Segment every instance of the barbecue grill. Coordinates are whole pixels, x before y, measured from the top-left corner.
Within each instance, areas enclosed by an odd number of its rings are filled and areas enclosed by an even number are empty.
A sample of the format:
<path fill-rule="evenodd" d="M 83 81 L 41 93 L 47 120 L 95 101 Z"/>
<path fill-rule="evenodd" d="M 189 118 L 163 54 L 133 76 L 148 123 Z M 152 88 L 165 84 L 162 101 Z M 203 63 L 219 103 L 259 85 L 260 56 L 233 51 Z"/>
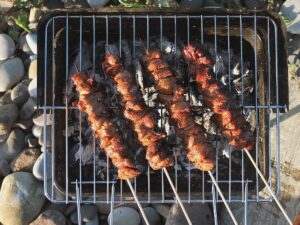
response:
<path fill-rule="evenodd" d="M 175 56 L 181 45 L 194 42 L 207 46 L 216 64 L 222 51 L 227 53 L 225 62 L 227 71 L 218 73 L 215 65 L 216 79 L 226 79 L 228 91 L 239 99 L 245 114 L 251 119 L 256 139 L 255 149 L 251 153 L 264 176 L 277 195 L 280 191 L 280 123 L 279 113 L 288 109 L 288 87 L 285 45 L 280 18 L 268 12 L 244 10 L 243 11 L 214 9 L 189 10 L 183 9 L 117 9 L 111 8 L 94 10 L 60 10 L 49 13 L 40 21 L 38 29 L 38 70 L 40 75 L 38 81 L 38 107 L 44 114 L 45 120 L 50 119 L 52 124 L 43 130 L 44 145 L 45 159 L 45 194 L 51 201 L 59 203 L 68 203 L 80 201 L 82 203 L 113 203 L 134 202 L 130 191 L 122 181 L 115 179 L 115 172 L 107 157 L 97 156 L 96 140 L 93 141 L 91 158 L 87 164 L 83 163 L 83 149 L 86 144 L 84 136 L 84 119 L 77 107 L 72 105 L 65 93 L 70 89 L 68 81 L 75 67 L 79 70 L 89 70 L 92 76 L 101 75 L 100 66 L 102 59 L 99 52 L 104 54 L 109 45 L 115 45 L 122 55 L 123 40 L 128 41 L 133 59 L 138 57 L 141 41 L 145 49 L 153 48 L 153 42 L 161 43 L 165 38 L 175 46 Z M 228 202 L 242 202 L 246 205 L 248 201 L 264 202 L 272 199 L 260 197 L 259 193 L 264 186 L 260 181 L 258 173 L 243 152 L 234 151 L 225 143 L 219 149 L 218 145 L 224 142 L 216 130 L 211 142 L 216 146 L 217 156 L 214 175 Z M 213 203 L 222 201 L 208 175 L 192 168 L 191 164 L 182 165 L 181 158 L 175 150 L 180 147 L 175 139 L 171 144 L 176 164 L 168 170 L 179 194 L 183 202 L 194 203 L 198 202 Z M 163 175 L 163 171 L 155 172 L 147 166 L 143 174 L 132 182 L 141 203 L 171 203 L 176 202 L 170 187 Z M 239 94 L 232 85 L 232 80 L 236 79 L 234 72 L 234 62 L 239 62 L 241 89 Z M 252 91 L 246 95 L 244 75 L 247 66 L 251 73 Z M 75 141 L 68 136 L 71 129 L 70 123 L 75 119 L 79 124 L 78 137 Z M 203 115 L 208 110 L 200 104 L 193 106 L 195 114 Z M 76 163 L 71 163 L 74 153 L 71 148 L 76 143 L 80 149 Z M 160 121 L 164 121 L 167 117 L 160 105 L 153 105 L 160 114 Z M 181 66 L 178 57 L 171 60 L 175 71 Z M 98 160 L 105 160 L 105 171 L 99 172 Z M 90 51 L 91 66 L 86 66 L 87 47 Z M 193 88 L 191 82 L 185 81 L 191 99 Z M 272 174 L 272 157 L 277 160 L 276 171 Z M 271 129 L 271 115 L 274 115 L 276 129 Z M 271 142 L 271 134 L 275 130 L 277 139 L 275 143 Z M 111 191 L 114 185 L 113 198 Z M 112 103 L 111 108 L 115 107 Z"/>

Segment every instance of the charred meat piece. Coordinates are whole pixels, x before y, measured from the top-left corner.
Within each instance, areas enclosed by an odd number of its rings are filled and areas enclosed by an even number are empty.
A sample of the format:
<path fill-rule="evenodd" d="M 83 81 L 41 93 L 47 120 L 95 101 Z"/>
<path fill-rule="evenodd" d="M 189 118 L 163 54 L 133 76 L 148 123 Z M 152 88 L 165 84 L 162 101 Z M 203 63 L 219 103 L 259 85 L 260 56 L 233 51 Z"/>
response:
<path fill-rule="evenodd" d="M 163 149 L 161 143 L 165 139 L 165 134 L 160 131 L 156 132 L 155 130 L 159 130 L 156 122 L 154 111 L 145 104 L 141 91 L 138 88 L 136 84 L 135 78 L 124 66 L 120 59 L 115 54 L 110 54 L 106 56 L 102 65 L 103 70 L 106 75 L 112 77 L 124 106 L 124 117 L 130 121 L 137 136 L 139 141 L 146 149 L 146 157 L 150 165 L 155 171 L 170 166 L 173 162 L 173 158 L 167 154 L 166 149 Z M 160 67 L 158 64 L 159 68 L 163 69 L 163 63 Z M 152 65 L 156 67 L 156 64 Z"/>
<path fill-rule="evenodd" d="M 108 108 L 104 100 L 104 94 L 99 90 L 95 90 L 92 86 L 90 81 L 84 73 L 80 72 L 73 75 L 72 79 L 76 87 L 76 89 L 79 95 L 79 99 L 78 106 L 81 111 L 87 113 L 90 124 L 95 133 L 95 135 L 100 141 L 100 146 L 104 149 L 106 153 L 118 170 L 118 175 L 119 179 L 129 179 L 133 178 L 137 176 L 141 173 L 135 166 L 133 162 L 133 157 L 121 136 L 119 128 L 116 124 L 112 122 L 110 117 Z"/>
<path fill-rule="evenodd" d="M 205 104 L 215 113 L 214 117 L 217 124 L 220 128 L 223 135 L 228 141 L 229 145 L 238 150 L 246 149 L 249 150 L 253 149 L 254 141 L 254 137 L 253 133 L 250 129 L 250 124 L 246 121 L 236 100 L 227 96 L 225 91 L 222 89 L 222 85 L 215 80 L 211 67 L 212 67 L 212 60 L 205 56 L 202 50 L 190 44 L 184 48 L 183 53 L 185 59 L 188 65 L 188 74 L 196 79 L 199 91 L 203 94 Z"/>
<path fill-rule="evenodd" d="M 143 60 L 144 65 L 155 82 L 156 88 L 160 102 L 166 106 L 171 119 L 175 125 L 177 132 L 183 141 L 184 146 L 188 151 L 187 157 L 193 164 L 197 168 L 204 171 L 208 171 L 213 169 L 215 164 L 215 154 L 213 148 L 207 141 L 203 131 L 200 126 L 195 123 L 195 119 L 192 114 L 190 105 L 185 99 L 185 92 L 184 88 L 176 83 L 177 80 L 173 73 L 167 64 L 162 58 L 160 51 L 150 51 L 144 55 Z"/>

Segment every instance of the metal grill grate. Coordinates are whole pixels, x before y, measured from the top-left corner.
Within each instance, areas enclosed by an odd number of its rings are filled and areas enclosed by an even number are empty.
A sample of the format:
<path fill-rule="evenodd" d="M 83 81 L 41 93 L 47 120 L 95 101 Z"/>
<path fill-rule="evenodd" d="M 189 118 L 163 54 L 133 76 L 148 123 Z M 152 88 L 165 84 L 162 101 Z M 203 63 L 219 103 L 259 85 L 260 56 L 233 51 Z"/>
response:
<path fill-rule="evenodd" d="M 118 43 L 121 50 L 123 39 L 131 41 L 133 58 L 136 54 L 136 41 L 142 39 L 146 44 L 146 48 L 150 48 L 152 35 L 161 39 L 166 36 L 176 44 L 181 42 L 186 44 L 190 42 L 211 43 L 216 56 L 221 48 L 228 51 L 228 80 L 232 79 L 230 53 L 238 57 L 241 64 L 240 69 L 243 73 L 243 61 L 249 61 L 253 72 L 254 89 L 252 102 L 245 101 L 244 89 L 240 97 L 244 111 L 253 111 L 255 115 L 255 123 L 256 145 L 252 155 L 275 191 L 279 192 L 280 188 L 280 137 L 279 112 L 287 106 L 280 104 L 280 75 L 278 50 L 278 25 L 271 17 L 259 15 L 181 15 L 140 14 L 130 15 L 55 15 L 46 22 L 43 38 L 43 63 L 44 75 L 41 81 L 39 91 L 40 101 L 39 109 L 43 110 L 45 121 L 47 113 L 51 115 L 52 123 L 47 129 L 45 125 L 43 132 L 44 143 L 51 137 L 51 146 L 44 146 L 44 152 L 48 150 L 49 154 L 45 154 L 45 165 L 44 169 L 45 177 L 45 192 L 47 197 L 54 202 L 76 203 L 79 199 L 81 203 L 111 203 L 130 202 L 134 201 L 122 181 L 115 180 L 111 173 L 109 160 L 106 161 L 107 165 L 106 176 L 104 180 L 98 179 L 96 172 L 96 143 L 94 139 L 94 154 L 92 163 L 88 169 L 82 164 L 82 151 L 79 155 L 79 162 L 77 167 L 70 167 L 70 143 L 67 135 L 63 136 L 63 128 L 68 135 L 70 111 L 79 109 L 68 104 L 64 105 L 58 99 L 63 97 L 62 87 L 68 89 L 67 81 L 71 70 L 74 51 L 78 46 L 79 52 L 79 59 L 78 70 L 83 69 L 84 56 L 82 55 L 84 42 L 90 43 L 92 47 L 92 74 L 95 75 L 101 59 L 96 55 L 96 43 L 101 40 L 107 44 Z M 263 185 L 259 183 L 258 175 L 249 163 L 243 152 L 233 152 L 228 145 L 225 150 L 229 153 L 228 159 L 220 161 L 217 156 L 214 174 L 218 183 L 223 191 L 228 202 L 242 202 L 246 205 L 248 201 L 270 201 L 271 199 L 261 198 L 259 193 Z M 208 176 L 203 172 L 188 169 L 185 177 L 180 176 L 175 168 L 168 169 L 183 202 L 222 202 Z M 133 181 L 135 190 L 141 202 L 150 203 L 171 203 L 175 201 L 168 185 L 164 180 L 163 171 L 154 173 L 148 166 L 144 174 Z M 272 165 L 271 156 L 277 160 L 276 173 L 272 173 Z M 241 163 L 240 169 L 233 166 L 233 154 Z M 276 142 L 271 142 L 271 131 L 276 131 Z M 271 129 L 271 117 L 275 117 L 275 129 Z M 83 145 L 81 125 L 78 143 Z M 80 191 L 76 199 L 75 190 L 77 183 Z M 178 157 L 174 151 L 176 169 L 178 165 Z M 115 187 L 114 197 L 111 196 L 112 183 Z M 90 179 L 85 179 L 85 173 L 90 173 Z M 80 111 L 79 123 L 82 124 L 82 116 Z M 228 84 L 228 91 L 232 92 L 232 87 Z M 216 73 L 217 79 L 222 75 Z M 270 183 L 275 179 L 277 184 Z M 179 65 L 175 61 L 175 69 Z M 222 152 L 217 152 L 220 157 Z"/>

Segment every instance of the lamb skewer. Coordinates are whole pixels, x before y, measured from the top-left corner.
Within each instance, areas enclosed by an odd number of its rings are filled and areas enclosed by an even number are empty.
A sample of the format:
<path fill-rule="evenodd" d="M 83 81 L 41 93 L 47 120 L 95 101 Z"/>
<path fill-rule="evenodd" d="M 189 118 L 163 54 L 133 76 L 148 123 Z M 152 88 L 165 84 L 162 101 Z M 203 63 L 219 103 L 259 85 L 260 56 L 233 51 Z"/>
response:
<path fill-rule="evenodd" d="M 181 85 L 177 84 L 177 79 L 167 64 L 162 58 L 161 52 L 153 50 L 151 51 L 147 51 L 143 58 L 143 63 L 147 70 L 154 80 L 158 94 L 159 100 L 165 105 L 174 124 L 178 134 L 182 138 L 184 146 L 188 150 L 187 158 L 193 163 L 195 167 L 203 171 L 207 171 L 221 198 L 235 225 L 238 224 L 228 204 L 211 171 L 215 165 L 215 159 L 214 161 L 215 153 L 211 145 L 207 142 L 201 127 L 195 123 L 194 118 L 191 112 L 191 108 L 189 104 L 185 99 L 184 94 L 185 90 Z"/>
<path fill-rule="evenodd" d="M 95 136 L 101 140 L 100 146 L 104 149 L 106 153 L 112 161 L 113 164 L 117 167 L 118 171 L 118 175 L 119 179 L 131 179 L 137 176 L 141 173 L 135 166 L 132 159 L 133 159 L 132 153 L 129 150 L 121 136 L 118 126 L 110 120 L 108 107 L 106 105 L 104 101 L 105 95 L 99 90 L 95 90 L 91 84 L 92 80 L 87 77 L 84 73 L 80 72 L 73 75 L 72 78 L 73 81 L 79 94 L 78 106 L 80 110 L 86 112 L 88 115 L 88 119 L 94 132 L 95 132 Z"/>
<path fill-rule="evenodd" d="M 132 124 L 140 142 L 146 149 L 146 157 L 152 169 L 157 170 L 162 169 L 165 174 L 176 197 L 180 205 L 189 225 L 193 224 L 192 223 L 180 198 L 166 168 L 173 164 L 173 158 L 169 155 L 168 155 L 160 142 L 165 138 L 165 134 L 161 131 L 154 132 L 154 130 L 158 130 L 157 122 L 154 118 L 154 111 L 149 107 L 145 103 L 141 92 L 138 88 L 134 76 L 127 70 L 126 70 L 123 64 L 117 55 L 113 54 L 108 54 L 103 62 L 102 67 L 105 74 L 112 77 L 114 82 L 117 86 L 117 90 L 121 97 L 125 110 L 124 114 L 125 118 L 132 122 Z"/>
<path fill-rule="evenodd" d="M 103 70 L 106 75 L 112 77 L 115 84 L 116 84 L 117 90 L 124 105 L 124 114 L 125 118 L 131 121 L 133 128 L 137 135 L 140 142 L 146 149 L 146 158 L 149 162 L 150 166 L 155 170 L 159 170 L 163 168 L 168 167 L 172 165 L 173 161 L 172 157 L 163 149 L 161 143 L 165 137 L 164 133 L 158 130 L 157 123 L 155 119 L 155 115 L 151 108 L 147 107 L 143 99 L 142 94 L 137 87 L 133 74 L 124 68 L 124 66 L 118 57 L 114 54 L 110 54 L 106 56 L 104 61 L 102 65 Z"/>
<path fill-rule="evenodd" d="M 250 124 L 246 120 L 242 114 L 239 105 L 235 99 L 229 98 L 223 90 L 221 84 L 216 81 L 211 70 L 212 62 L 209 58 L 205 56 L 201 50 L 192 45 L 188 45 L 183 50 L 183 55 L 188 65 L 188 73 L 190 77 L 195 77 L 199 90 L 203 95 L 204 99 L 204 103 L 208 105 L 215 114 L 214 116 L 216 123 L 219 127 L 223 136 L 227 139 L 229 145 L 238 150 L 245 149 L 249 150 L 253 149 L 254 139 L 253 133 L 250 129 Z"/>
<path fill-rule="evenodd" d="M 220 84 L 215 80 L 211 69 L 212 65 L 212 60 L 207 57 L 202 50 L 194 45 L 188 44 L 183 50 L 183 55 L 188 65 L 188 75 L 195 77 L 200 91 L 203 95 L 206 102 L 211 109 L 216 115 L 217 124 L 221 129 L 223 134 L 228 141 L 229 144 L 235 149 L 244 151 L 255 168 L 260 177 L 279 208 L 290 225 L 293 224 L 291 220 L 282 206 L 277 197 L 272 190 L 249 151 L 253 149 L 254 141 L 254 136 L 249 124 L 242 115 L 241 110 L 237 107 L 238 103 L 234 99 L 227 97 Z"/>

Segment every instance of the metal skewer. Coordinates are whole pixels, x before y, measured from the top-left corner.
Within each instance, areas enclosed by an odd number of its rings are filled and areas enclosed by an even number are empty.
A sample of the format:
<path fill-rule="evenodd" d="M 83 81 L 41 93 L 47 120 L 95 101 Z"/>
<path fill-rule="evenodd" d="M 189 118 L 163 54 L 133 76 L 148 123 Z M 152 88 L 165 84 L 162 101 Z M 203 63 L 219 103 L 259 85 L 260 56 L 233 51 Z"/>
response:
<path fill-rule="evenodd" d="M 219 194 L 229 214 L 232 219 L 233 223 L 236 225 L 238 225 L 238 223 L 229 206 L 220 188 L 213 175 L 211 171 L 208 171 L 208 175 L 209 174 L 211 179 L 217 190 L 217 191 Z"/>
<path fill-rule="evenodd" d="M 134 189 L 129 179 L 126 180 L 129 187 L 135 200 L 136 204 L 137 204 L 139 209 L 146 224 L 146 225 L 150 225 L 150 224 L 147 218 L 141 205 Z"/>
<path fill-rule="evenodd" d="M 262 173 L 255 162 L 253 158 L 248 150 L 244 149 L 244 151 L 247 155 L 249 159 L 255 168 L 261 179 L 265 185 L 271 195 L 275 201 L 277 205 L 290 225 L 294 225 L 293 224 L 291 220 L 282 206 L 277 197 L 272 190 L 266 179 L 264 177 Z"/>
<path fill-rule="evenodd" d="M 176 196 L 176 200 L 177 200 L 182 210 L 187 221 L 189 225 L 192 225 L 192 223 L 186 210 L 182 202 L 182 201 L 179 196 L 177 191 L 176 190 L 175 186 L 172 181 L 170 176 L 166 168 L 163 168 L 163 172 L 164 172 L 167 178 L 172 189 L 175 196 Z"/>

